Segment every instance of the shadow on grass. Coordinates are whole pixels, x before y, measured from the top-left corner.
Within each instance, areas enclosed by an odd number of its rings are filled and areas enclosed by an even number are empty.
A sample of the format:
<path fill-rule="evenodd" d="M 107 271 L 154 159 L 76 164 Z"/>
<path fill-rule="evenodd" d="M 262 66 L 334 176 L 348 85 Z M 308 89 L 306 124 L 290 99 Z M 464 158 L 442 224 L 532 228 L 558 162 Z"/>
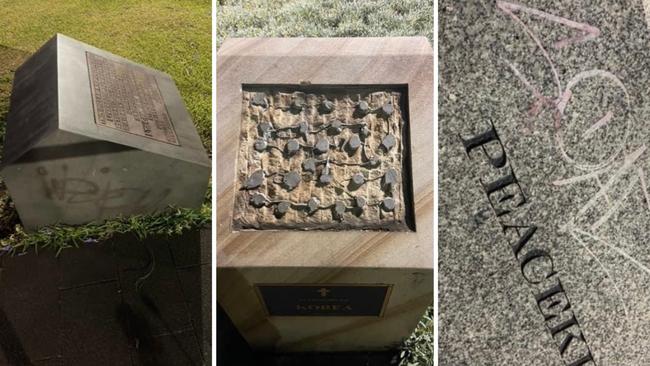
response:
<path fill-rule="evenodd" d="M 4 140 L 6 128 L 6 120 L 9 109 L 10 99 L 14 74 L 15 71 L 31 54 L 25 51 L 1 45 L 0 46 L 0 146 L 4 146 Z M 4 238 L 9 236 L 14 233 L 16 225 L 20 222 L 16 211 L 8 196 L 4 183 L 0 181 L 0 238 Z M 0 160 L 2 155 L 0 148 Z"/>
<path fill-rule="evenodd" d="M 2 137 L 4 137 L 4 128 L 6 121 L 6 117 L 8 110 L 11 91 L 14 73 L 16 70 L 31 54 L 28 52 L 5 46 L 0 44 L 0 128 L 2 131 Z"/>
<path fill-rule="evenodd" d="M 0 141 L 3 146 L 5 131 L 6 119 L 8 111 L 14 73 L 19 66 L 30 56 L 29 52 L 24 51 L 9 47 L 0 44 Z"/>

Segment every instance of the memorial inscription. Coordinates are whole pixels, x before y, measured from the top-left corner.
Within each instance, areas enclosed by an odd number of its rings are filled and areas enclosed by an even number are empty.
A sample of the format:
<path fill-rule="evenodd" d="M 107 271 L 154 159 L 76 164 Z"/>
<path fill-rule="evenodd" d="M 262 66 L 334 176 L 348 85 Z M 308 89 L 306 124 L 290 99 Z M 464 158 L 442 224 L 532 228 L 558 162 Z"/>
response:
<path fill-rule="evenodd" d="M 467 155 L 471 158 L 482 152 L 484 157 L 497 172 L 497 179 L 480 177 L 479 181 L 502 232 L 507 238 L 515 258 L 519 263 L 522 276 L 534 289 L 534 297 L 538 310 L 543 315 L 546 326 L 552 338 L 560 340 L 558 347 L 560 354 L 569 366 L 581 366 L 594 361 L 591 351 L 578 321 L 571 307 L 570 300 L 563 287 L 558 271 L 555 267 L 553 257 L 547 249 L 536 246 L 538 225 L 532 223 L 524 224 L 509 221 L 509 214 L 515 210 L 529 209 L 528 200 L 507 156 L 506 150 L 492 123 L 485 131 L 469 138 L 459 137 Z"/>
<path fill-rule="evenodd" d="M 407 115 L 405 108 L 406 94 L 404 88 L 385 86 L 370 87 L 356 86 L 344 87 L 322 86 L 246 86 L 243 92 L 243 107 L 238 166 L 238 191 L 235 204 L 234 227 L 238 229 L 362 229 L 407 231 L 412 228 L 409 186 Z"/>
<path fill-rule="evenodd" d="M 90 52 L 86 52 L 94 111 L 95 121 L 98 125 L 112 128 L 171 144 L 178 145 L 178 140 L 157 83 L 155 76 L 135 66 L 108 59 Z"/>
<path fill-rule="evenodd" d="M 255 288 L 269 316 L 382 316 L 384 308 L 390 296 L 391 285 L 370 285 L 336 284 L 327 284 L 257 284 Z"/>

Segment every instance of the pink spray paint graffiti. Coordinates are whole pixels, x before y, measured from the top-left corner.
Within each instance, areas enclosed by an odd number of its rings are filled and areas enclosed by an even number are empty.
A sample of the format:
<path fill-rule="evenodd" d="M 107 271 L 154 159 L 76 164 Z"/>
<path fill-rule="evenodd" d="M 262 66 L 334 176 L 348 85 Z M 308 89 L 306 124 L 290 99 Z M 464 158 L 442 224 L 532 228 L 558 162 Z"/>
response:
<path fill-rule="evenodd" d="M 543 111 L 550 111 L 552 118 L 551 122 L 554 146 L 563 162 L 581 172 L 577 176 L 555 179 L 550 183 L 556 187 L 568 187 L 580 183 L 593 183 L 598 190 L 577 211 L 573 217 L 566 218 L 566 223 L 561 229 L 572 237 L 596 262 L 612 285 L 626 319 L 630 322 L 630 312 L 615 278 L 610 275 L 610 270 L 592 250 L 597 245 L 619 255 L 644 274 L 650 275 L 650 267 L 621 248 L 631 243 L 609 240 L 603 230 L 619 211 L 629 206 L 630 197 L 634 194 L 643 197 L 645 204 L 640 210 L 650 211 L 650 200 L 643 163 L 647 153 L 647 145 L 641 144 L 630 149 L 628 140 L 635 121 L 632 111 L 630 95 L 624 83 L 612 72 L 599 69 L 585 70 L 569 77 L 565 87 L 552 56 L 542 41 L 542 35 L 533 31 L 521 18 L 525 14 L 531 22 L 536 21 L 568 28 L 578 34 L 574 37 L 565 38 L 551 43 L 554 50 L 560 50 L 575 45 L 585 46 L 584 44 L 601 36 L 601 30 L 594 26 L 572 20 L 540 10 L 505 1 L 497 1 L 496 7 L 519 27 L 535 45 L 549 69 L 555 91 L 548 94 L 523 74 L 513 60 L 500 59 L 522 84 L 525 92 L 533 98 L 526 115 L 530 119 L 540 116 Z M 601 111 L 593 111 L 592 118 L 581 125 L 587 127 L 579 134 L 574 134 L 572 139 L 566 139 L 564 133 L 570 127 L 575 127 L 580 122 L 566 112 L 581 101 L 575 97 L 588 82 L 603 84 L 607 97 L 619 100 L 618 105 Z M 568 153 L 575 145 L 615 129 L 619 137 L 602 158 L 595 159 L 580 158 Z M 619 230 L 615 225 L 611 225 L 610 230 Z M 529 121 L 527 129 L 533 125 Z"/>
<path fill-rule="evenodd" d="M 594 69 L 578 73 L 571 78 L 564 88 L 556 65 L 541 40 L 541 36 L 532 31 L 516 13 L 525 13 L 531 15 L 541 20 L 549 21 L 558 25 L 568 27 L 579 32 L 578 36 L 554 42 L 554 47 L 558 49 L 595 39 L 600 35 L 600 30 L 596 27 L 583 23 L 577 22 L 545 12 L 505 1 L 497 1 L 497 7 L 512 19 L 536 45 L 551 71 L 556 90 L 554 96 L 548 96 L 521 73 L 513 62 L 504 60 L 508 66 L 532 94 L 534 99 L 528 113 L 528 117 L 537 117 L 545 108 L 550 109 L 553 115 L 553 126 L 556 131 L 554 137 L 562 158 L 567 162 L 582 170 L 589 171 L 600 169 L 613 163 L 619 156 L 622 151 L 629 132 L 631 122 L 628 118 L 625 128 L 625 135 L 607 158 L 596 162 L 578 162 L 567 151 L 567 146 L 563 134 L 563 128 L 574 124 L 565 113 L 576 91 L 584 82 L 594 79 L 607 83 L 608 87 L 616 87 L 624 96 L 626 109 L 630 108 L 629 94 L 625 86 L 617 76 L 605 70 Z M 623 113 L 619 115 L 609 109 L 605 114 L 596 117 L 591 125 L 581 136 L 586 139 L 592 136 L 594 132 L 607 126 L 615 117 L 624 118 Z"/>

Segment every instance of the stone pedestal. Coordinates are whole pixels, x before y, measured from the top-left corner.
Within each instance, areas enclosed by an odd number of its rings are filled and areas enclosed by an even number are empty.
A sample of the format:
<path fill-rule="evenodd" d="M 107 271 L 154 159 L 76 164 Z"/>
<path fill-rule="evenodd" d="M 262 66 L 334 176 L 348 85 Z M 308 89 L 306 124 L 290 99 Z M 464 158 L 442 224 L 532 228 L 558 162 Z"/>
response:
<path fill-rule="evenodd" d="M 398 346 L 414 329 L 433 297 L 433 58 L 430 44 L 423 38 L 366 38 L 312 39 L 228 39 L 217 53 L 217 300 L 253 348 L 282 351 L 353 351 L 389 349 Z"/>
<path fill-rule="evenodd" d="M 31 57 L 16 71 L 7 123 L 2 174 L 24 226 L 29 229 L 56 223 L 80 224 L 118 216 L 153 212 L 170 206 L 197 207 L 202 203 L 210 172 L 210 163 L 192 121 L 170 76 L 61 35 L 56 35 Z"/>

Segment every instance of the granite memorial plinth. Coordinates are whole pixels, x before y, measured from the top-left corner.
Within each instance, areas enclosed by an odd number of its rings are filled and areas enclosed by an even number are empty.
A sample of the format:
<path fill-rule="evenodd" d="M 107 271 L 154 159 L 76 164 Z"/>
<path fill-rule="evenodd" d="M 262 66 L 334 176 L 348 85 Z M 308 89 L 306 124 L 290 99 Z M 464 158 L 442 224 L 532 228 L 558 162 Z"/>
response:
<path fill-rule="evenodd" d="M 395 348 L 411 333 L 433 300 L 433 57 L 431 47 L 425 38 L 402 38 L 278 39 L 228 39 L 217 53 L 217 300 L 252 348 L 279 351 L 363 351 Z"/>
<path fill-rule="evenodd" d="M 565 1 L 531 0 L 525 2 L 485 1 L 458 2 L 445 0 L 440 3 L 440 160 L 439 219 L 440 365 L 589 365 L 650 365 L 650 301 L 650 221 L 649 164 L 650 69 L 648 65 L 648 31 L 641 1 Z"/>
<path fill-rule="evenodd" d="M 210 173 L 210 163 L 191 118 L 171 77 L 164 73 L 133 62 L 61 35 L 56 35 L 16 70 L 7 122 L 2 169 L 1 173 L 24 226 L 30 229 L 52 224 L 80 224 L 122 216 L 154 212 L 170 206 L 185 207 L 198 207 L 203 201 Z"/>

